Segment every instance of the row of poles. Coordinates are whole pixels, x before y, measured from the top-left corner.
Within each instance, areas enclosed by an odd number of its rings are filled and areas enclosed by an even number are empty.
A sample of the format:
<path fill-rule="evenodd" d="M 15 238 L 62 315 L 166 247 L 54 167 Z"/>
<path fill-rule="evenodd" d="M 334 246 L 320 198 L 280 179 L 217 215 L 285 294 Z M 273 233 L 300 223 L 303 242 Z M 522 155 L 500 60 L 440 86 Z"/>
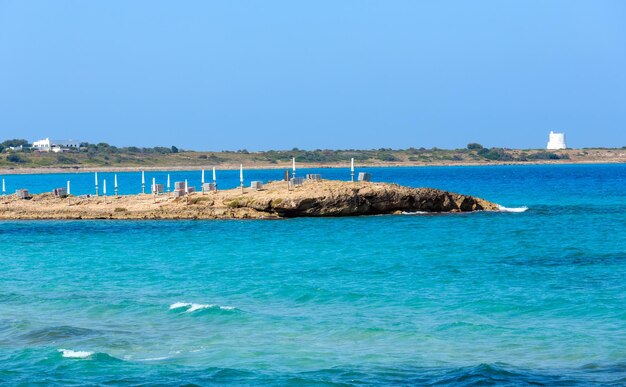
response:
<path fill-rule="evenodd" d="M 97 197 L 99 194 L 99 187 L 98 172 L 94 172 L 95 191 Z M 142 194 L 145 194 L 145 188 L 146 184 L 145 175 L 145 171 L 141 171 Z M 117 174 L 114 175 L 114 184 L 115 196 L 119 195 L 118 194 L 118 186 Z M 171 183 L 170 174 L 167 174 L 167 192 L 170 192 L 171 187 Z M 216 170 L 214 166 L 212 172 L 213 182 L 216 188 L 217 187 L 216 178 Z M 151 191 L 154 192 L 156 191 L 156 178 L 152 177 L 152 182 Z M 107 195 L 107 190 L 106 179 L 104 179 L 102 189 L 103 187 L 103 195 Z M 203 168 L 202 173 L 201 182 L 204 186 L 205 182 L 205 171 Z M 67 181 L 67 190 L 68 196 L 70 193 L 70 181 Z M 187 191 L 188 186 L 187 179 L 185 179 L 185 191 Z M 243 182 L 243 173 L 241 168 L 241 179 Z"/>
<path fill-rule="evenodd" d="M 354 158 L 351 158 L 351 165 L 350 169 L 351 173 L 351 181 L 354 182 L 355 172 L 354 162 Z M 295 158 L 292 158 L 292 177 L 295 178 L 296 176 L 296 163 Z M 243 180 L 243 175 L 241 175 L 241 180 Z"/>
<path fill-rule="evenodd" d="M 99 196 L 99 187 L 98 172 L 95 172 L 94 176 L 95 186 L 95 192 L 96 196 Z M 240 164 L 240 186 L 243 193 L 244 187 L 243 165 Z M 118 184 L 117 173 L 114 176 L 114 195 L 118 197 Z M 355 173 L 354 162 L 354 158 L 351 158 L 351 181 L 354 182 Z M 145 171 L 141 171 L 142 194 L 145 194 Z M 292 177 L 296 178 L 296 163 L 295 158 L 292 158 Z M 212 179 L 216 190 L 217 188 L 216 170 L 213 166 L 212 173 Z M 105 178 L 102 183 L 102 192 L 105 197 L 107 194 L 107 182 Z M 67 195 L 71 195 L 71 183 L 68 179 L 66 189 Z M 167 192 L 170 192 L 171 184 L 169 173 L 167 176 Z M 205 185 L 205 170 L 202 168 L 201 175 L 201 183 Z M 153 177 L 152 182 L 152 192 L 156 191 L 156 178 Z M 2 179 L 2 194 L 6 195 L 5 179 Z M 187 191 L 187 180 L 185 180 L 185 191 Z"/>
<path fill-rule="evenodd" d="M 98 172 L 94 173 L 95 192 L 96 196 L 99 196 L 99 185 Z M 145 171 L 141 171 L 141 176 L 142 194 L 145 194 L 146 183 L 145 176 Z M 217 188 L 216 170 L 213 166 L 212 173 L 212 178 L 215 189 Z M 115 196 L 119 195 L 118 194 L 118 186 L 117 174 L 114 175 L 114 184 Z M 166 183 L 167 192 L 170 192 L 171 188 L 171 183 L 170 174 L 167 174 L 167 185 Z M 103 193 L 106 197 L 107 191 L 107 182 L 105 178 L 102 183 Z M 205 171 L 206 170 L 202 169 L 201 174 L 201 184 L 204 185 L 206 181 L 205 178 Z M 152 182 L 151 191 L 154 192 L 156 191 L 156 178 L 152 177 Z M 241 163 L 240 168 L 240 182 L 243 187 L 243 166 Z M 67 181 L 67 194 L 70 195 L 70 181 Z M 188 181 L 189 180 L 185 179 L 185 191 L 188 192 Z"/>

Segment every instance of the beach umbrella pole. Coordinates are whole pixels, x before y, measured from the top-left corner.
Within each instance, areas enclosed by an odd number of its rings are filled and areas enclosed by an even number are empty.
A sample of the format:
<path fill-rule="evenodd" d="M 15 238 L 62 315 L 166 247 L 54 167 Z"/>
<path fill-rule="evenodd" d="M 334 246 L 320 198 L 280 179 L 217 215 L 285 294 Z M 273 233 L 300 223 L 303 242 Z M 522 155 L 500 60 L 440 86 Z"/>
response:
<path fill-rule="evenodd" d="M 188 185 L 188 181 L 189 180 L 185 179 L 185 183 L 184 188 L 185 186 L 185 191 L 186 203 L 189 204 L 189 194 Z"/>
<path fill-rule="evenodd" d="M 156 202 L 157 195 L 158 193 L 156 187 L 156 179 L 157 178 L 153 177 L 152 184 L 153 200 L 155 204 Z"/>
<path fill-rule="evenodd" d="M 354 158 L 351 158 L 351 181 L 354 182 L 355 173 L 354 164 Z"/>
<path fill-rule="evenodd" d="M 201 174 L 201 190 L 203 195 L 205 194 L 205 190 L 204 186 L 205 182 L 205 171 L 206 170 L 202 169 Z"/>
<path fill-rule="evenodd" d="M 241 163 L 240 165 L 240 181 L 241 193 L 244 194 L 244 186 L 243 171 L 243 167 Z"/>
<path fill-rule="evenodd" d="M 217 192 L 216 175 L 216 171 L 214 166 L 212 172 L 214 173 L 212 174 L 214 186 L 214 192 Z"/>

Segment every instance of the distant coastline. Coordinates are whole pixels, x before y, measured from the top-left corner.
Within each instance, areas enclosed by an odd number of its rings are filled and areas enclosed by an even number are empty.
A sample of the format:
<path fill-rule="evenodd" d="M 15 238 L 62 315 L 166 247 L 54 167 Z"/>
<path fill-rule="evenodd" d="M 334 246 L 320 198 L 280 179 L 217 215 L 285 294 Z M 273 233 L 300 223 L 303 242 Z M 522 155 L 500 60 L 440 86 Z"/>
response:
<path fill-rule="evenodd" d="M 222 170 L 239 170 L 239 164 L 205 164 L 207 165 L 143 166 L 127 166 L 123 167 L 109 166 L 94 167 L 88 166 L 77 166 L 69 167 L 65 166 L 37 167 L 0 168 L 0 175 L 71 173 L 102 172 L 129 172 L 142 170 L 147 171 L 182 171 L 202 169 L 209 169 L 214 166 Z M 621 164 L 626 163 L 626 158 L 619 160 L 579 160 L 575 161 L 569 160 L 521 162 L 484 162 L 466 163 L 462 162 L 454 163 L 450 162 L 446 163 L 366 163 L 358 164 L 359 167 L 385 168 L 390 167 L 448 167 L 452 166 L 463 167 L 497 166 L 516 165 L 568 165 Z M 244 164 L 247 170 L 285 170 L 291 168 L 291 163 L 271 164 Z M 316 168 L 320 169 L 331 168 L 349 168 L 349 163 L 320 164 L 312 163 L 298 163 L 298 168 Z"/>
<path fill-rule="evenodd" d="M 182 151 L 177 153 L 157 154 L 153 153 L 121 154 L 76 152 L 60 153 L 34 153 L 14 152 L 0 156 L 0 175 L 19 174 L 70 173 L 111 171 L 164 170 L 190 170 L 215 167 L 223 170 L 238 169 L 240 164 L 244 164 L 246 169 L 289 169 L 291 165 L 291 157 L 295 157 L 300 168 L 348 168 L 352 156 L 359 167 L 395 167 L 529 165 L 574 164 L 603 164 L 626 163 L 626 148 L 616 148 L 570 149 L 554 151 L 548 151 L 541 149 L 525 150 L 493 148 L 445 150 L 441 149 L 410 149 L 404 150 L 393 150 L 389 149 L 367 150 L 307 151 L 303 150 L 254 152 L 241 151 L 235 152 L 208 152 Z M 7 161 L 10 155 L 14 155 L 15 162 Z"/>

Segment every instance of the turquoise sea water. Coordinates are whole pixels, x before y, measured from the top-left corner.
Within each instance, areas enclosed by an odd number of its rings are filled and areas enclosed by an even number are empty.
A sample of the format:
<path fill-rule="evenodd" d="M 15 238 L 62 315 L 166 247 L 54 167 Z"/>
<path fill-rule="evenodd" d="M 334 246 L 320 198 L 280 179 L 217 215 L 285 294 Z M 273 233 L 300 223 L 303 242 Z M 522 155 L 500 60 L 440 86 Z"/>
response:
<path fill-rule="evenodd" d="M 0 221 L 0 383 L 32 383 L 137 385 L 224 384 L 512 384 L 626 384 L 626 165 L 572 165 L 560 166 L 440 167 L 372 169 L 375 180 L 418 186 L 431 186 L 480 196 L 508 207 L 529 206 L 524 213 L 484 213 L 441 215 L 411 215 L 271 221 Z M 64 185 L 65 175 L 4 176 L 8 183 L 40 192 Z M 72 175 L 78 193 L 91 191 L 93 174 Z M 278 179 L 281 171 L 250 171 L 250 179 Z M 137 173 L 120 176 L 128 185 L 125 192 L 137 192 Z M 222 187 L 237 185 L 237 171 L 222 174 Z M 324 177 L 347 178 L 347 170 L 320 170 Z M 179 172 L 177 177 L 199 180 L 199 172 Z"/>

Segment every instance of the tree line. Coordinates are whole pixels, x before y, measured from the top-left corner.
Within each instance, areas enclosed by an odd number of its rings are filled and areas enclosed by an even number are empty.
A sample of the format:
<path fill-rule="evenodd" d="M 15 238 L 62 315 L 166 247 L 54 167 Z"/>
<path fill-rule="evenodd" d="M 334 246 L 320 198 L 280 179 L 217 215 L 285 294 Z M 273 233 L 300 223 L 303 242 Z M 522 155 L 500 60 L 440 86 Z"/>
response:
<path fill-rule="evenodd" d="M 137 147 L 133 146 L 125 147 L 117 147 L 104 142 L 94 144 L 86 142 L 82 142 L 79 146 L 78 152 L 97 153 L 103 153 L 114 154 L 119 153 L 126 154 L 130 153 L 139 154 L 160 154 L 179 153 L 179 148 L 175 146 L 167 147 L 163 147 L 159 146 L 155 147 Z M 32 150 L 32 144 L 28 141 L 24 139 L 9 139 L 0 143 L 0 152 L 14 148 L 22 147 L 26 151 Z"/>

